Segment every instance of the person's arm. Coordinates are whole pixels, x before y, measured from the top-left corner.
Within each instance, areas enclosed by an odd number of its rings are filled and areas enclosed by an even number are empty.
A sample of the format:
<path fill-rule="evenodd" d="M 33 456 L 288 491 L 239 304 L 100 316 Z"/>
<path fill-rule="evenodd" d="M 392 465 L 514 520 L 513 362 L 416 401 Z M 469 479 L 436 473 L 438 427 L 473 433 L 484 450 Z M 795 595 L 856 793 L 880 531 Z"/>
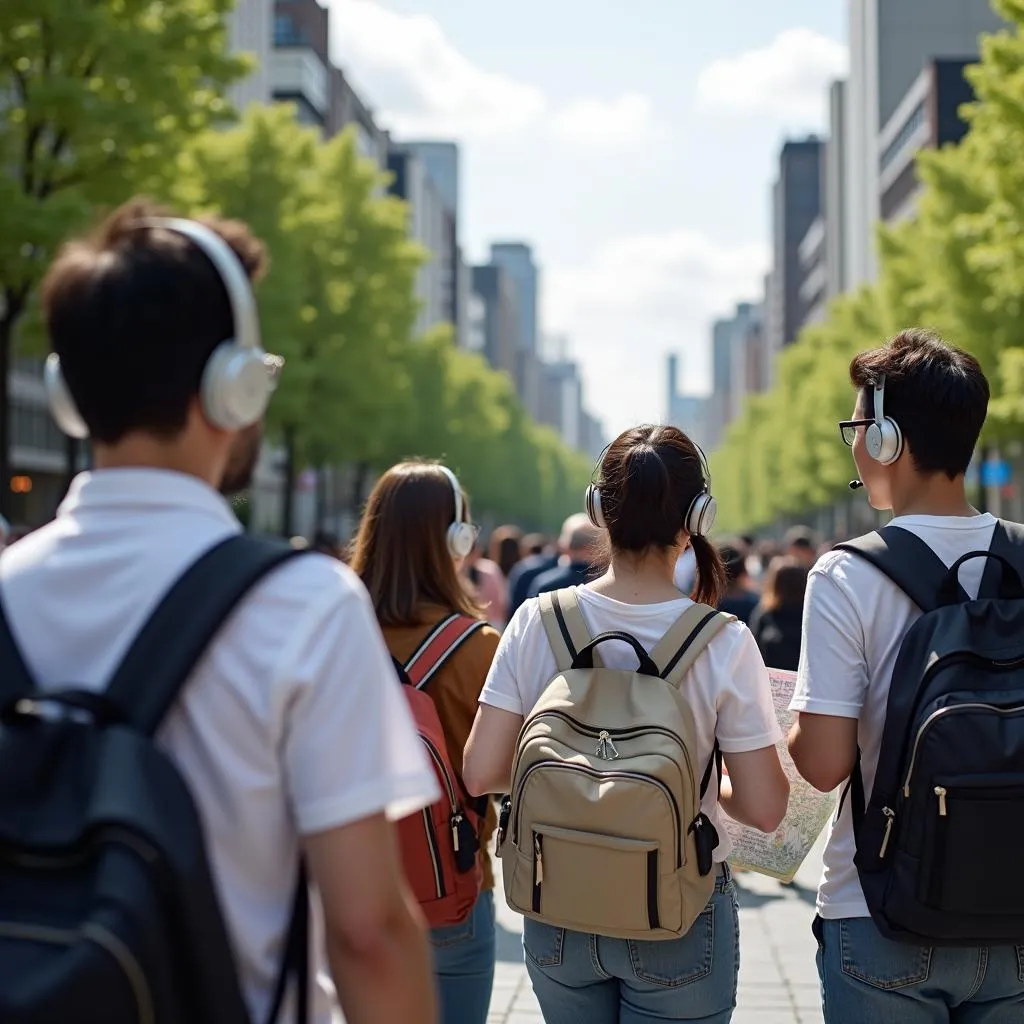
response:
<path fill-rule="evenodd" d="M 437 1018 L 431 960 L 420 909 L 407 889 L 397 849 L 394 826 L 381 813 L 361 821 L 306 838 L 304 846 L 311 877 L 317 888 L 323 909 L 328 964 L 347 1024 L 376 1024 L 385 1020 L 434 1024 Z"/>
<path fill-rule="evenodd" d="M 465 749 L 464 760 L 464 783 L 472 796 L 506 793 L 510 788 L 512 766 L 518 737 L 524 716 L 482 703 L 478 708 L 476 717 Z"/>
<path fill-rule="evenodd" d="M 823 572 L 811 572 L 805 599 L 798 681 L 791 707 L 798 714 L 789 736 L 789 751 L 801 777 L 821 792 L 830 792 L 849 778 L 856 762 L 858 743 L 858 721 L 866 694 L 868 679 L 863 632 L 860 615 L 843 589 Z"/>
<path fill-rule="evenodd" d="M 766 833 L 773 832 L 783 820 L 788 806 L 789 782 L 782 768 L 776 744 L 782 739 L 782 731 L 776 718 L 768 674 L 755 642 L 748 629 L 739 625 L 730 627 L 728 635 L 733 644 L 723 675 L 725 682 L 719 693 L 716 733 L 728 774 L 722 781 L 719 798 L 722 807 L 731 818 Z"/>
<path fill-rule="evenodd" d="M 290 801 L 322 908 L 329 965 L 347 1024 L 378 1024 L 387 1020 L 407 1024 L 436 1024 L 435 985 L 423 921 L 407 890 L 391 822 L 420 809 L 438 797 L 437 783 L 426 759 L 365 591 L 349 571 L 338 565 L 333 594 L 327 593 L 324 613 L 305 624 L 304 637 L 294 640 L 288 673 L 277 680 L 275 697 L 281 710 L 281 743 Z"/>

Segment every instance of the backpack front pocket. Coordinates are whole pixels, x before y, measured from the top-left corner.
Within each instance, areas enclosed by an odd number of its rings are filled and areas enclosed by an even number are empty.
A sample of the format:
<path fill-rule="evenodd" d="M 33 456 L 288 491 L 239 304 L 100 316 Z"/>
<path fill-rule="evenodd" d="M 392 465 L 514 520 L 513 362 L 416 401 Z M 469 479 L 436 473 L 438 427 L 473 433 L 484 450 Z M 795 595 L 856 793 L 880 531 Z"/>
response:
<path fill-rule="evenodd" d="M 937 778 L 929 798 L 927 841 L 923 850 L 920 897 L 923 903 L 942 912 L 976 915 L 1024 914 L 1024 877 L 1019 872 L 1003 871 L 995 879 L 985 865 L 1011 865 L 1017 862 L 1024 844 L 1024 774 L 984 775 Z"/>
<path fill-rule="evenodd" d="M 622 929 L 639 933 L 660 928 L 659 901 L 659 846 L 657 842 L 623 838 L 538 824 L 533 828 L 533 887 L 532 910 L 547 920 L 578 931 L 599 931 L 603 922 L 613 918 Z"/>

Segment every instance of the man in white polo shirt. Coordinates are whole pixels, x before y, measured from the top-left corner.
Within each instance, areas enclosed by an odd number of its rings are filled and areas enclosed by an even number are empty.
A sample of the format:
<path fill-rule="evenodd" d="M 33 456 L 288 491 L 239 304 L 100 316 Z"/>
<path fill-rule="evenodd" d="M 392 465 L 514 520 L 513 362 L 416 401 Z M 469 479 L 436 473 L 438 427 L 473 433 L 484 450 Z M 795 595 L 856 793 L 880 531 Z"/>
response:
<path fill-rule="evenodd" d="M 437 791 L 360 581 L 337 560 L 312 553 L 292 560 L 255 587 L 203 657 L 159 734 L 191 789 L 206 833 L 210 860 L 252 1019 L 266 1020 L 283 952 L 300 850 L 304 852 L 319 900 L 324 935 L 316 934 L 314 968 L 329 968 L 349 1024 L 435 1021 L 434 995 L 428 949 L 419 914 L 407 895 L 390 822 L 433 801 Z M 60 378 L 49 382 L 60 412 L 60 386 L 67 386 L 63 424 L 79 417 L 92 439 L 96 470 L 78 476 L 54 521 L 5 551 L 0 562 L 0 591 L 13 634 L 39 687 L 103 685 L 161 596 L 188 565 L 241 527 L 221 493 L 246 486 L 260 445 L 260 422 L 234 430 L 232 416 L 273 390 L 265 377 L 280 366 L 258 348 L 258 326 L 249 283 L 263 269 L 264 249 L 242 223 L 207 222 L 234 262 L 234 281 L 185 226 L 153 223 L 154 209 L 134 202 L 115 212 L 94 236 L 67 246 L 51 268 L 41 296 Z M 315 1024 L 331 1021 L 330 995 L 318 985 L 311 1012 Z M 222 347 L 229 338 L 248 345 L 254 352 Z"/>

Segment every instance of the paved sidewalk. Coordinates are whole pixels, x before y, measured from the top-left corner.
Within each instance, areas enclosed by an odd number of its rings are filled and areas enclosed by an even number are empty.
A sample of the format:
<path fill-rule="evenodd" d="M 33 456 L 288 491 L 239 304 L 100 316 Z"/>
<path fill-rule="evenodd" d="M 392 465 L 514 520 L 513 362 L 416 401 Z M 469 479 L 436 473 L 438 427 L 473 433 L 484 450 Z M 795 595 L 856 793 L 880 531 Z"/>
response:
<path fill-rule="evenodd" d="M 814 896 L 820 872 L 820 843 L 799 873 L 793 885 L 785 887 L 763 876 L 747 873 L 736 876 L 740 902 L 741 958 L 738 1005 L 732 1024 L 822 1024 L 817 974 L 814 962 L 815 944 L 809 928 L 814 911 Z M 524 966 L 521 945 L 521 918 L 509 911 L 501 895 L 499 881 L 496 904 L 498 922 L 497 967 L 489 1024 L 544 1024 Z"/>

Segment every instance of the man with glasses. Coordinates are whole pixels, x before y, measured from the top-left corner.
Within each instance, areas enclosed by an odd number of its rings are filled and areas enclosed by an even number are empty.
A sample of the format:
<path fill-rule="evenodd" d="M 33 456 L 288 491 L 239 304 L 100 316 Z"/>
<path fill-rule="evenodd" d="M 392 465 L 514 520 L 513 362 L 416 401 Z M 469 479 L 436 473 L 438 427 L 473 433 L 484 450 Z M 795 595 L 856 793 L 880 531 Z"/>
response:
<path fill-rule="evenodd" d="M 839 424 L 872 508 L 895 514 L 890 524 L 918 536 L 948 567 L 966 552 L 989 549 L 997 520 L 972 508 L 965 493 L 965 475 L 986 417 L 990 388 L 977 360 L 925 331 L 905 330 L 881 347 L 857 355 L 849 369 L 856 400 L 852 418 Z M 818 964 L 827 1024 L 873 1024 L 877 1022 L 1001 1024 L 1024 1019 L 1024 982 L 1018 950 L 1011 945 L 981 949 L 931 948 L 894 942 L 882 934 L 869 914 L 857 868 L 851 793 L 830 829 L 813 930 L 819 944 Z M 827 793 L 848 782 L 859 763 L 865 793 L 870 794 L 878 765 L 890 684 L 903 637 L 922 612 L 912 600 L 873 565 L 849 551 L 835 550 L 820 558 L 810 573 L 806 596 L 798 680 L 791 707 L 798 715 L 788 743 L 800 773 L 817 789 Z M 964 564 L 959 578 L 971 599 L 978 593 L 986 560 L 975 559 Z M 1017 870 L 1013 865 L 992 864 L 994 886 L 1001 870 Z"/>

